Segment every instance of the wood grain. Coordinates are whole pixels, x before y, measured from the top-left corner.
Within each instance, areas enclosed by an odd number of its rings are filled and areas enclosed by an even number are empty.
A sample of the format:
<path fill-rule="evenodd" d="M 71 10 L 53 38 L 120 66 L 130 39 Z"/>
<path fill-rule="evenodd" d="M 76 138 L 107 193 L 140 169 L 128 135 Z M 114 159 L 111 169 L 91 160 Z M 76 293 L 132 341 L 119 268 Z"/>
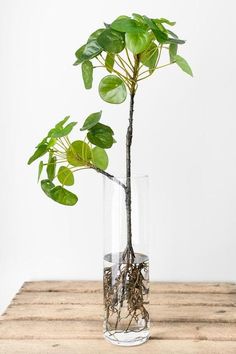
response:
<path fill-rule="evenodd" d="M 47 340 L 41 341 L 43 340 L 14 341 L 16 340 L 8 341 L 2 340 L 0 343 L 0 352 L 4 354 L 82 354 L 122 354 L 126 353 L 133 354 L 179 354 L 236 354 L 236 342 L 199 341 L 187 340 L 181 341 L 183 340 L 159 341 L 151 340 L 144 345 L 137 347 L 130 347 L 127 349 L 120 347 L 113 346 L 105 341 L 103 340 L 59 340 L 53 341 Z"/>
<path fill-rule="evenodd" d="M 103 305 L 103 297 L 101 293 L 89 293 L 67 292 L 62 291 L 56 292 L 50 292 L 50 297 L 48 292 L 46 291 L 39 292 L 35 291 L 30 292 L 24 291 L 16 295 L 11 304 L 17 305 L 30 304 L 55 304 L 84 304 L 88 305 L 93 304 Z M 191 293 L 182 294 L 178 293 L 167 293 L 163 294 L 155 293 L 150 293 L 150 303 L 154 305 L 183 305 L 220 306 L 236 306 L 236 294 L 200 293 L 193 294 Z"/>
<path fill-rule="evenodd" d="M 102 336 L 103 302 L 102 293 L 102 283 L 95 281 L 41 281 L 25 283 L 4 314 L 0 318 L 0 354 L 78 354 L 100 354 L 127 353 L 124 348 L 117 347 L 105 342 Z M 129 348 L 128 353 L 172 354 L 236 354 L 236 284 L 230 283 L 152 283 L 150 300 L 151 330 L 151 338 L 149 342 L 139 347 Z"/>

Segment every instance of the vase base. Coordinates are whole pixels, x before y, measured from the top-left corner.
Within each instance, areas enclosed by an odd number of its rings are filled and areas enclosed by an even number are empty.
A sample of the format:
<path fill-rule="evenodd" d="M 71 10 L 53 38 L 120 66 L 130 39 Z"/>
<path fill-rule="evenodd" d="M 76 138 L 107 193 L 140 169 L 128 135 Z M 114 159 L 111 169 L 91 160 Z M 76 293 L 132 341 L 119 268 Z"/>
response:
<path fill-rule="evenodd" d="M 142 344 L 146 342 L 149 338 L 149 330 L 142 330 L 144 331 L 136 332 L 131 332 L 133 331 L 127 332 L 115 332 L 117 333 L 104 332 L 104 338 L 109 342 L 115 345 L 122 346 L 137 346 Z"/>

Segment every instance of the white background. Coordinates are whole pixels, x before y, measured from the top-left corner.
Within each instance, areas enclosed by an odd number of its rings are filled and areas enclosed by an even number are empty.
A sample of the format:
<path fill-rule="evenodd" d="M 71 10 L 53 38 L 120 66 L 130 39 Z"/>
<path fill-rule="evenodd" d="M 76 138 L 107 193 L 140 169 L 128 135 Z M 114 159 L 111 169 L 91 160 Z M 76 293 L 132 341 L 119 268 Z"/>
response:
<path fill-rule="evenodd" d="M 147 173 L 151 178 L 152 238 L 151 249 L 151 275 L 153 280 L 198 281 L 235 281 L 236 261 L 236 143 L 235 90 L 236 70 L 235 31 L 235 2 L 189 0 L 141 1 L 113 1 L 0 0 L 0 133 L 1 168 L 0 181 L 1 194 L 0 213 L 0 311 L 4 309 L 24 281 L 36 279 L 102 279 L 102 178 L 90 171 L 79 174 L 75 189 L 79 196 L 79 204 L 73 208 L 60 206 L 45 197 L 36 182 L 37 166 L 27 166 L 26 162 L 35 145 L 58 120 L 69 114 L 81 123 L 89 113 L 102 109 L 104 120 L 114 128 L 118 142 L 110 154 L 110 172 L 124 173 L 124 138 L 127 121 L 128 102 L 118 106 L 108 105 L 97 96 L 97 85 L 103 72 L 97 72 L 93 91 L 84 91 L 79 68 L 71 66 L 74 60 L 74 51 L 82 45 L 90 33 L 101 26 L 103 21 L 109 22 L 119 15 L 137 12 L 154 17 L 166 17 L 177 21 L 176 32 L 188 42 L 180 51 L 191 63 L 195 77 L 191 79 L 175 66 L 163 70 L 141 85 L 136 99 L 135 130 L 133 153 L 133 171 L 139 173 Z"/>

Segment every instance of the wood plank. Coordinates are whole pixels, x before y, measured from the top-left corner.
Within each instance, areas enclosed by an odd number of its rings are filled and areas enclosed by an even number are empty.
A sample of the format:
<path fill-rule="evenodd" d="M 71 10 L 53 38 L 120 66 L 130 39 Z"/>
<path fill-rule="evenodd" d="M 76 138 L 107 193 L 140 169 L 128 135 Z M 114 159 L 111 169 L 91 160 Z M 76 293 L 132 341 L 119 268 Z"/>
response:
<path fill-rule="evenodd" d="M 43 341 L 39 340 L 19 341 L 12 340 L 8 341 L 0 341 L 0 352 L 6 354 L 26 354 L 30 353 L 39 354 L 79 354 L 77 353 L 86 354 L 112 354 L 124 354 L 124 348 L 122 347 L 113 346 L 103 340 L 100 341 L 96 340 L 60 340 L 52 341 L 54 340 Z M 137 347 L 129 347 L 128 351 L 130 354 L 134 353 L 163 354 L 222 354 L 236 354 L 236 342 L 204 341 L 169 341 L 151 340 L 144 345 Z"/>
<path fill-rule="evenodd" d="M 69 304 L 61 305 L 37 305 L 27 304 L 25 305 L 10 305 L 5 313 L 2 317 L 2 320 L 7 319 L 25 320 L 29 319 L 40 320 L 46 319 L 51 320 L 102 320 L 103 316 L 103 307 L 100 305 L 73 305 Z M 150 316 L 153 321 L 170 322 L 172 321 L 177 322 L 236 322 L 236 307 L 224 306 L 187 306 L 178 305 L 180 306 L 168 305 L 150 305 Z"/>
<path fill-rule="evenodd" d="M 88 304 L 103 304 L 103 298 L 102 294 L 94 293 L 82 293 L 74 292 L 76 293 L 58 292 L 24 292 L 24 291 L 16 295 L 11 304 L 17 305 L 21 304 Z M 203 305 L 212 306 L 236 306 L 236 294 L 216 294 L 200 293 L 196 294 L 186 293 L 187 294 L 171 293 L 162 294 L 154 293 L 150 293 L 150 303 L 154 305 L 198 305 L 205 306 Z"/>
<path fill-rule="evenodd" d="M 7 320 L 3 321 L 0 321 L 0 339 L 102 339 L 102 321 L 46 321 L 33 321 L 29 320 L 25 321 L 20 320 L 16 321 L 12 320 Z M 166 323 L 152 322 L 151 329 L 151 335 L 152 339 L 173 340 L 178 339 L 182 340 L 186 339 L 205 340 L 236 340 L 236 323 L 188 323 L 176 322 Z"/>
<path fill-rule="evenodd" d="M 236 283 L 207 283 L 191 282 L 187 283 L 163 282 L 151 282 L 151 292 L 156 293 L 205 293 L 232 294 L 236 294 Z M 26 282 L 22 288 L 22 291 L 51 291 L 58 292 L 60 291 L 67 292 L 102 293 L 102 281 L 38 281 L 36 282 Z"/>

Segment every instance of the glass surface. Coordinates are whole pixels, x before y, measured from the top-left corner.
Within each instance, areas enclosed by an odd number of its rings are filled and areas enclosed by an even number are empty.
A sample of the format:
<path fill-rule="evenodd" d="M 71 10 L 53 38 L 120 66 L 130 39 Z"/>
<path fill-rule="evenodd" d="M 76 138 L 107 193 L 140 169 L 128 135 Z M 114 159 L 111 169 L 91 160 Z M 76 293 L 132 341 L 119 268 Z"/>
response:
<path fill-rule="evenodd" d="M 149 316 L 149 269 L 148 246 L 149 232 L 148 213 L 148 176 L 131 178 L 131 205 L 132 209 L 131 216 L 132 245 L 135 257 L 127 257 L 127 219 L 126 198 L 125 189 L 114 181 L 104 179 L 104 279 L 104 335 L 106 339 L 114 344 L 128 346 L 139 345 L 146 341 L 149 337 L 149 329 L 150 325 Z M 124 184 L 125 180 L 120 179 Z"/>

